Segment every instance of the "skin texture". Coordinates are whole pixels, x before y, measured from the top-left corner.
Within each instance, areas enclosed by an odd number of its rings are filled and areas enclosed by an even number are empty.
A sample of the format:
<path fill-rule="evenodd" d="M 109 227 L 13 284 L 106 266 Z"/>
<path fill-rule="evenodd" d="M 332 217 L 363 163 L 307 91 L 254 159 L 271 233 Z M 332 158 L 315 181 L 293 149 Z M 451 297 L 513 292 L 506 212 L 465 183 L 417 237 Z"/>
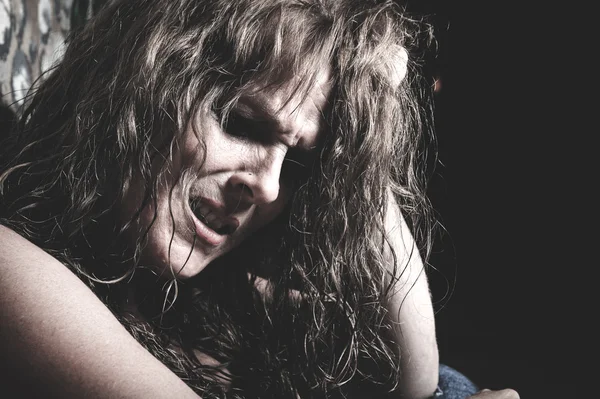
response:
<path fill-rule="evenodd" d="M 31 397 L 38 394 L 44 397 L 77 398 L 194 398 L 198 397 L 187 385 L 135 341 L 103 304 L 76 276 L 60 263 L 39 248 L 4 226 L 0 226 L 0 289 L 0 349 L 3 354 L 0 365 L 10 373 L 3 373 L 0 379 L 0 387 L 18 397 Z"/>
<path fill-rule="evenodd" d="M 393 326 L 394 340 L 398 345 L 398 353 L 401 359 L 402 377 L 399 391 L 404 398 L 427 398 L 431 396 L 437 387 L 439 370 L 439 357 L 435 331 L 435 319 L 426 275 L 421 258 L 411 233 L 390 193 L 388 193 L 389 203 L 386 218 L 386 229 L 391 239 L 392 247 L 397 255 L 400 266 L 395 275 L 397 281 L 393 289 L 394 294 L 387 305 L 390 320 Z"/>
<path fill-rule="evenodd" d="M 143 253 L 144 261 L 159 273 L 173 273 L 184 279 L 197 275 L 213 260 L 231 250 L 250 235 L 273 220 L 283 209 L 290 197 L 294 185 L 286 168 L 301 168 L 301 163 L 315 153 L 323 133 L 321 115 L 326 104 L 329 90 L 327 68 L 322 68 L 316 84 L 306 98 L 294 97 L 289 101 L 295 86 L 293 80 L 279 87 L 256 90 L 254 94 L 242 98 L 232 116 L 248 123 L 233 122 L 222 129 L 213 113 L 203 111 L 205 118 L 197 118 L 194 126 L 190 126 L 183 135 L 181 150 L 176 149 L 171 173 L 163 176 L 157 197 L 156 208 L 151 204 L 144 209 L 138 229 L 149 228 L 148 241 Z M 236 229 L 230 234 L 217 235 L 193 214 L 189 204 L 192 198 L 202 202 L 208 211 Z M 130 217 L 131 212 L 139 206 L 136 187 L 132 187 L 126 196 L 124 218 Z M 178 177 L 184 167 L 199 171 L 188 190 Z M 152 222 L 156 209 L 156 220 Z M 200 150 L 203 143 L 205 151 Z"/>

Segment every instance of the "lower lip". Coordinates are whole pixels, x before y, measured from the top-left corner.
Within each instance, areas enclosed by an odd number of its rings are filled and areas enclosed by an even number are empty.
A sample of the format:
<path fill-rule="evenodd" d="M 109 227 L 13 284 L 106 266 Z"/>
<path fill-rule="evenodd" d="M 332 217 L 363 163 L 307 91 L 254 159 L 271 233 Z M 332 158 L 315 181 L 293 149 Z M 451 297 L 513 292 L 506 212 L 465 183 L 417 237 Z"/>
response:
<path fill-rule="evenodd" d="M 199 239 L 208 244 L 212 246 L 217 246 L 221 244 L 226 240 L 226 236 L 220 235 L 206 225 L 197 218 L 190 209 L 194 223 L 196 233 Z"/>

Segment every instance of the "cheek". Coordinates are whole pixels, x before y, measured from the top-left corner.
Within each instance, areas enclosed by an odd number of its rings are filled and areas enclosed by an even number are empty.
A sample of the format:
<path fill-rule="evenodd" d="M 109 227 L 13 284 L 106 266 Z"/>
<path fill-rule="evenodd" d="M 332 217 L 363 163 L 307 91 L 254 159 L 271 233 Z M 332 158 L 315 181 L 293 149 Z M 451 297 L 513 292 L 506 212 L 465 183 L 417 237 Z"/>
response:
<path fill-rule="evenodd" d="M 287 203 L 291 197 L 282 195 L 280 190 L 280 197 L 274 202 L 270 204 L 261 206 L 256 209 L 253 229 L 254 231 L 270 223 L 278 216 L 282 213 L 285 208 Z"/>
<path fill-rule="evenodd" d="M 212 116 L 206 116 L 199 125 L 198 138 L 191 128 L 186 132 L 184 148 L 185 157 L 185 165 L 189 167 L 200 167 L 204 172 L 213 170 L 232 169 L 246 153 L 242 145 L 223 132 L 218 123 Z"/>

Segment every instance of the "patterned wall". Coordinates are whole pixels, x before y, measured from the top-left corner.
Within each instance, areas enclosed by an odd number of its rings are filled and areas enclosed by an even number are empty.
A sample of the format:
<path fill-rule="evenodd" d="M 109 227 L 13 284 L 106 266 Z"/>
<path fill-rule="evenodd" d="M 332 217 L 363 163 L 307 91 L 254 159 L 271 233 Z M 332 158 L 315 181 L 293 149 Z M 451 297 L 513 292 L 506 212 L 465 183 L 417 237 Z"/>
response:
<path fill-rule="evenodd" d="M 71 26 L 71 15 L 73 0 L 0 0 L 0 91 L 2 103 L 9 106 L 15 112 L 34 81 L 56 61 L 62 57 L 64 40 Z"/>

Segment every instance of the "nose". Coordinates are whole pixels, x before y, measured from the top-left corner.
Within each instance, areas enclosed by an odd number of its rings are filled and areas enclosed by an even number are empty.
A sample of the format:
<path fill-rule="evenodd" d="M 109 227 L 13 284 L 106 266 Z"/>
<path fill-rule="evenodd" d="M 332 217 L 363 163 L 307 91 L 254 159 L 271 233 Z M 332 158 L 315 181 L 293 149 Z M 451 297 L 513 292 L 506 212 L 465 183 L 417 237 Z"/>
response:
<path fill-rule="evenodd" d="M 245 165 L 244 169 L 237 172 L 231 177 L 231 182 L 235 188 L 236 193 L 240 196 L 241 201 L 257 205 L 269 204 L 277 200 L 279 196 L 280 186 L 279 182 L 283 161 L 285 157 L 285 153 L 279 150 L 275 149 L 252 161 L 253 166 Z"/>

